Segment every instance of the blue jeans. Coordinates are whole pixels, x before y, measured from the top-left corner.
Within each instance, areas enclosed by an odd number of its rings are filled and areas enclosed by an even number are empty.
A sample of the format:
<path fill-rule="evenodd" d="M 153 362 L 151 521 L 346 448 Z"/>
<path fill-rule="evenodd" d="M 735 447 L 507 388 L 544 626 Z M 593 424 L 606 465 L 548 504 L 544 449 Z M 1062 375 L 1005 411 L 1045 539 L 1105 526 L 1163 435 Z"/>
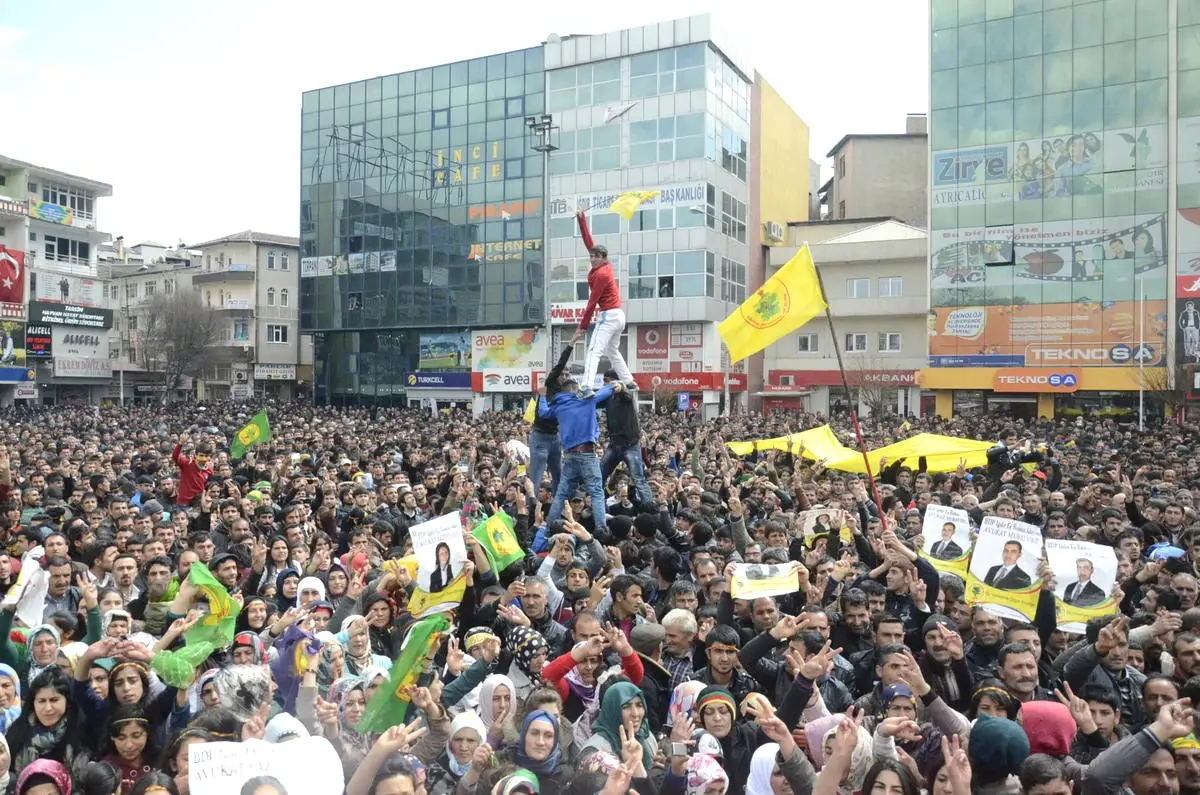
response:
<path fill-rule="evenodd" d="M 593 452 L 588 453 L 564 453 L 562 473 L 547 520 L 548 525 L 561 517 L 564 505 L 577 488 L 582 488 L 591 498 L 595 529 L 599 530 L 606 529 L 606 503 L 598 456 Z"/>
<path fill-rule="evenodd" d="M 548 434 L 534 430 L 530 430 L 528 444 L 530 451 L 530 459 L 528 469 L 529 477 L 532 481 L 536 496 L 537 491 L 540 487 L 543 475 L 548 469 L 552 478 L 551 493 L 555 492 L 561 479 L 562 459 L 562 448 L 559 434 Z"/>
<path fill-rule="evenodd" d="M 641 447 L 639 443 L 629 446 L 609 444 L 601 461 L 601 473 L 603 482 L 607 482 L 619 463 L 624 462 L 632 480 L 633 488 L 633 501 L 640 505 L 648 505 L 653 499 L 644 472 Z"/>

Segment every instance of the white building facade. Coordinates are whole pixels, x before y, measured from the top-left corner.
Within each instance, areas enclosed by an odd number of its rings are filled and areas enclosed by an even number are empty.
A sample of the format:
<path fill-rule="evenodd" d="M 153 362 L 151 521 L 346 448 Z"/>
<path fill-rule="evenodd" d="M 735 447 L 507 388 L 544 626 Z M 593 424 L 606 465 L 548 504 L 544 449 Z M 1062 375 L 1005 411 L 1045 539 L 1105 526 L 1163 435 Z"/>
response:
<path fill-rule="evenodd" d="M 107 284 L 98 269 L 98 247 L 111 237 L 97 228 L 98 199 L 112 195 L 111 184 L 0 156 L 0 333 L 0 402 L 19 400 L 42 403 L 96 404 L 103 399 L 112 376 L 108 339 L 114 318 L 105 306 Z"/>

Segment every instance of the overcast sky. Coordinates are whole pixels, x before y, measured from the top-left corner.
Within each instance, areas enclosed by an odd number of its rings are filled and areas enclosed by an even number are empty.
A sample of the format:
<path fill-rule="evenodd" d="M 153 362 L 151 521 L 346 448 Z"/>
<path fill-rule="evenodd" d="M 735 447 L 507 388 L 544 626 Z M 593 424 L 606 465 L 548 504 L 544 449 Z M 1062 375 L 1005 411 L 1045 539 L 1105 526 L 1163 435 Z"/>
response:
<path fill-rule="evenodd" d="M 534 2 L 332 2 L 241 0 L 170 2 L 139 0 L 59 0 L 53 3 L 0 0 L 0 63 L 6 112 L 0 142 L 2 154 L 113 184 L 115 195 L 99 204 L 99 227 L 132 243 L 143 240 L 196 242 L 246 229 L 294 236 L 298 229 L 300 100 L 304 90 L 537 45 L 550 33 L 599 33 L 716 10 L 715 24 L 729 29 L 742 49 L 812 129 L 812 157 L 825 165 L 824 154 L 846 133 L 903 132 L 906 113 L 928 111 L 927 3 L 922 0 L 846 0 L 842 2 L 758 0 L 716 4 L 702 0 L 610 0 L 606 3 Z"/>

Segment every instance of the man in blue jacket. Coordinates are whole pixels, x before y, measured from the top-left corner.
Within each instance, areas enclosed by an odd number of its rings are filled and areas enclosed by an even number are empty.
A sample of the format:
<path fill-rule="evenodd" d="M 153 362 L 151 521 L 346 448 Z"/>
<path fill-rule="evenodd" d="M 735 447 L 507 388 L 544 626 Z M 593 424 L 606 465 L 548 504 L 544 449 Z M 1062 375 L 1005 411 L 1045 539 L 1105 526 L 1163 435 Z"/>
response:
<path fill-rule="evenodd" d="M 580 395 L 578 382 L 568 378 L 561 382 L 561 391 L 548 402 L 544 393 L 539 397 L 538 416 L 557 420 L 563 453 L 562 470 L 547 521 L 548 525 L 561 518 L 564 503 L 576 489 L 582 488 L 591 498 L 596 530 L 606 529 L 606 503 L 596 446 L 599 435 L 597 404 L 611 397 L 614 393 L 623 391 L 624 385 L 618 381 L 604 385 L 600 390 L 586 397 Z"/>

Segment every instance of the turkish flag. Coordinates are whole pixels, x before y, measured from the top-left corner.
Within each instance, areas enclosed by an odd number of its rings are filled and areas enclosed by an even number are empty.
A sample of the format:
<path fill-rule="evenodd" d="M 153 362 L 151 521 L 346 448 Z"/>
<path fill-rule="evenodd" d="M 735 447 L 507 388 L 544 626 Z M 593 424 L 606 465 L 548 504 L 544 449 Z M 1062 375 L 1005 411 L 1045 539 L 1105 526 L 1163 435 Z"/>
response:
<path fill-rule="evenodd" d="M 23 303 L 25 293 L 24 284 L 25 280 L 24 251 L 9 249 L 0 244 L 0 303 L 8 303 L 19 304 Z"/>

